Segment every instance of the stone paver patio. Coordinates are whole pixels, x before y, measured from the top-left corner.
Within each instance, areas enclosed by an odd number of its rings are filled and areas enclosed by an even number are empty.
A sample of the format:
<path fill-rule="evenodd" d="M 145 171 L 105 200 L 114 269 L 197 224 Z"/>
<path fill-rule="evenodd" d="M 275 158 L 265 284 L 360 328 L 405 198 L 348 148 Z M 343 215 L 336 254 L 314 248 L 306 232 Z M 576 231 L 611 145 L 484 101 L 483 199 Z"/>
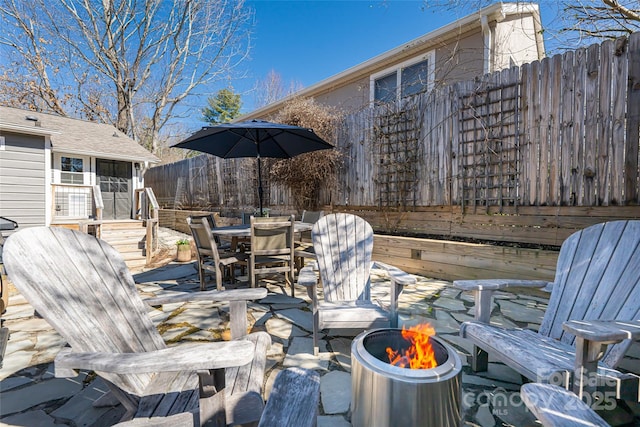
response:
<path fill-rule="evenodd" d="M 0 424 L 19 426 L 108 426 L 117 422 L 124 411 L 121 406 L 93 407 L 92 403 L 107 391 L 105 384 L 92 373 L 84 372 L 76 378 L 58 379 L 53 376 L 53 357 L 66 344 L 49 325 L 35 314 L 33 308 L 19 295 L 14 295 L 4 316 L 4 324 L 11 332 L 3 367 L 0 371 Z M 471 295 L 452 288 L 450 283 L 417 276 L 418 283 L 405 289 L 400 299 L 400 323 L 406 325 L 428 322 L 434 326 L 439 336 L 459 350 L 463 364 L 463 408 L 464 426 L 528 426 L 539 425 L 520 400 L 518 391 L 522 383 L 521 375 L 490 358 L 489 371 L 482 373 L 472 373 L 466 363 L 466 356 L 471 350 L 470 344 L 458 336 L 459 323 L 472 318 L 473 299 Z M 316 370 L 321 374 L 321 397 L 318 426 L 350 426 L 350 337 L 336 334 L 323 337 L 319 357 L 313 357 L 311 334 L 311 312 L 304 288 L 296 288 L 296 299 L 283 294 L 284 288 L 271 282 L 268 297 L 248 305 L 254 330 L 265 330 L 271 335 L 273 343 L 268 355 L 265 389 L 266 399 L 277 373 L 287 366 L 301 366 Z M 160 309 L 149 308 L 150 315 L 165 339 L 171 346 L 178 342 L 218 340 L 225 336 L 228 313 L 225 304 L 209 303 L 166 304 Z M 497 292 L 492 321 L 508 326 L 538 328 L 548 301 L 542 293 L 521 294 Z M 199 285 L 194 263 L 172 263 L 164 267 L 136 275 L 136 282 L 143 297 L 170 292 L 198 292 Z M 377 277 L 373 289 L 374 297 L 385 298 L 386 282 Z M 634 347 L 628 360 L 628 368 L 638 362 L 640 352 Z M 640 413 L 639 408 L 634 407 L 635 414 Z"/>

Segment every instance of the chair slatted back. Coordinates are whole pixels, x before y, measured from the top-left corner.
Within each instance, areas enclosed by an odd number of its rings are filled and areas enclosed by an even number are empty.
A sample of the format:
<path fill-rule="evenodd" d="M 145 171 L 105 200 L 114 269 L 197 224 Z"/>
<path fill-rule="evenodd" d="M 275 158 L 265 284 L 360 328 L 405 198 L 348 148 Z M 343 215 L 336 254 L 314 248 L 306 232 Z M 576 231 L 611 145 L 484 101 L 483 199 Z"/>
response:
<path fill-rule="evenodd" d="M 122 353 L 152 351 L 165 348 L 164 342 L 147 314 L 148 309 L 139 296 L 133 279 L 120 253 L 104 241 L 78 231 L 54 227 L 34 227 L 22 230 L 12 235 L 5 244 L 3 257 L 6 269 L 11 280 L 19 291 L 45 320 L 55 328 L 76 352 L 101 352 Z M 153 374 L 120 375 L 101 372 L 101 376 L 122 389 L 134 394 L 139 394 L 149 382 Z"/>
<path fill-rule="evenodd" d="M 373 230 L 369 223 L 358 216 L 342 213 L 337 213 L 321 217 L 315 224 L 312 230 L 312 238 L 320 272 L 324 295 L 324 300 L 328 302 L 370 300 L 370 274 L 373 245 Z"/>
<path fill-rule="evenodd" d="M 563 331 L 562 324 L 568 320 L 640 320 L 640 220 L 632 221 L 615 221 L 593 225 L 571 235 L 562 245 L 559 256 L 554 284 L 548 307 L 539 331 L 542 334 L 571 344 L 574 340 L 574 336 Z M 602 361 L 612 367 L 617 365 L 631 343 L 627 341 L 610 347 Z"/>

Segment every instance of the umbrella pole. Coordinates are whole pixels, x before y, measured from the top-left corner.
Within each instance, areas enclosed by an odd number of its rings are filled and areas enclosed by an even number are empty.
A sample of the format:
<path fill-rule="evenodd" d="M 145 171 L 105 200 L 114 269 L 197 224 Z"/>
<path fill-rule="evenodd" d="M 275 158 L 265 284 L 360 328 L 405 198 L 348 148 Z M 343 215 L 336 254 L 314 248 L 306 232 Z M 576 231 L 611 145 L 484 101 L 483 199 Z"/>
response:
<path fill-rule="evenodd" d="M 261 158 L 259 152 L 257 157 L 258 163 L 258 181 L 259 203 L 259 209 L 260 215 L 262 218 L 263 214 L 263 210 L 262 206 L 263 202 L 263 190 L 261 176 Z M 259 144 L 258 146 L 258 151 L 259 149 Z"/>

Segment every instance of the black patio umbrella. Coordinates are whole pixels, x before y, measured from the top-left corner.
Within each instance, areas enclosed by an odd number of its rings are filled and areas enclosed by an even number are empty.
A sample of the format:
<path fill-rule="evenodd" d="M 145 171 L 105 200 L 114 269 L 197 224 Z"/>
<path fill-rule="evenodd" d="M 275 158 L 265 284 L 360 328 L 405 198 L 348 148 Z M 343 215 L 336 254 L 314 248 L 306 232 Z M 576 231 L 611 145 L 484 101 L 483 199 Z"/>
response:
<path fill-rule="evenodd" d="M 301 127 L 256 120 L 243 122 L 219 124 L 215 126 L 204 127 L 186 139 L 172 146 L 174 147 L 193 150 L 211 154 L 223 158 L 256 157 L 258 162 L 258 189 L 260 214 L 262 215 L 263 193 L 261 174 L 261 157 L 276 158 L 290 158 L 305 153 L 334 147 L 314 133 L 313 129 Z"/>

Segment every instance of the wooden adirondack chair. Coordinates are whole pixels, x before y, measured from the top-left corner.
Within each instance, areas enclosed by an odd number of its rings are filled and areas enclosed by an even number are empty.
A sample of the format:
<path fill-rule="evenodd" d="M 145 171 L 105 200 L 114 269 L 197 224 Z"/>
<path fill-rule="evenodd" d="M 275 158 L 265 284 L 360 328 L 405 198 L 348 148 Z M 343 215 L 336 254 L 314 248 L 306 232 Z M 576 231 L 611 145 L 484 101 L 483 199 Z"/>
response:
<path fill-rule="evenodd" d="M 415 283 L 415 278 L 395 267 L 379 262 L 371 262 L 373 243 L 373 229 L 364 219 L 350 214 L 338 213 L 324 216 L 317 221 L 312 230 L 312 238 L 317 259 L 317 265 L 322 283 L 323 301 L 319 300 L 317 293 L 318 278 L 312 266 L 305 267 L 300 272 L 298 284 L 306 286 L 313 305 L 313 330 L 314 354 L 318 355 L 318 335 L 320 330 L 328 328 L 351 329 L 359 330 L 397 326 L 397 301 L 404 285 Z M 390 275 L 390 300 L 387 308 L 382 307 L 371 300 L 370 272 L 372 267 L 384 269 Z"/>
<path fill-rule="evenodd" d="M 257 427 L 316 427 L 320 388 L 320 377 L 317 372 L 303 368 L 293 367 L 284 370 L 278 373 L 269 398 Z M 157 417 L 143 420 L 138 419 L 117 424 L 118 427 L 175 427 L 190 426 L 192 421 L 189 414 L 182 413 L 173 416 L 161 418 Z"/>
<path fill-rule="evenodd" d="M 473 355 L 472 368 L 477 371 L 487 369 L 488 352 L 529 379 L 545 383 L 555 383 L 573 391 L 581 396 L 585 393 L 615 393 L 615 398 L 638 400 L 638 376 L 615 370 L 633 340 L 640 338 L 640 221 L 616 221 L 594 225 L 573 234 L 563 243 L 559 255 L 554 283 L 520 280 L 463 280 L 454 282 L 455 287 L 475 293 L 475 321 L 462 323 L 460 335 L 472 341 L 476 347 Z M 492 304 L 491 298 L 494 290 L 510 287 L 552 287 L 549 304 L 538 332 L 524 329 L 507 329 L 489 324 Z"/>
<path fill-rule="evenodd" d="M 124 420 L 133 418 L 145 420 L 154 417 L 165 417 L 188 412 L 197 426 L 211 419 L 218 425 L 253 422 L 259 419 L 264 406 L 260 395 L 270 337 L 262 331 L 230 342 L 186 344 L 168 348 L 147 314 L 149 310 L 137 292 L 134 281 L 120 254 L 105 242 L 86 234 L 63 228 L 34 227 L 22 230 L 9 238 L 4 247 L 4 261 L 10 279 L 38 313 L 54 327 L 71 347 L 59 352 L 55 360 L 55 375 L 61 377 L 77 376 L 75 369 L 93 370 L 108 383 L 111 393 L 127 408 Z M 241 290 L 201 292 L 155 298 L 146 301 L 151 305 L 190 300 L 230 301 L 232 337 L 246 335 L 246 301 L 266 297 L 265 290 Z"/>
<path fill-rule="evenodd" d="M 609 427 L 609 424 L 575 394 L 555 385 L 550 384 L 530 383 L 522 386 L 521 391 L 521 397 L 527 407 L 538 419 L 544 427 Z"/>

